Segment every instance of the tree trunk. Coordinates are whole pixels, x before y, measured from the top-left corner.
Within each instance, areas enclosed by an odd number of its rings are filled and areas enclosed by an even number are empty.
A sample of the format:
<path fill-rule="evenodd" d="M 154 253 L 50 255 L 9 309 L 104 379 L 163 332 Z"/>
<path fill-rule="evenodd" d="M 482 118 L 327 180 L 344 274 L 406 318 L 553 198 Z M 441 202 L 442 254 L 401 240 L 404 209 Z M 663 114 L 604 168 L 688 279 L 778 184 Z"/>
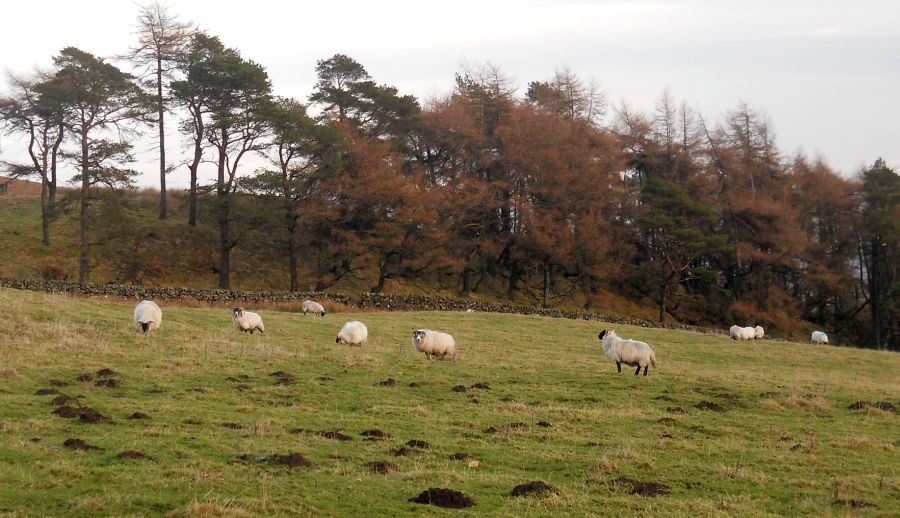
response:
<path fill-rule="evenodd" d="M 161 56 L 157 55 L 157 96 L 159 123 L 160 170 L 160 200 L 159 219 L 167 219 L 167 203 L 166 180 L 165 142 L 164 121 L 164 110 L 162 88 L 162 71 Z"/>
<path fill-rule="evenodd" d="M 49 230 L 49 210 L 50 212 L 48 197 L 49 199 L 49 188 L 46 173 L 42 177 L 41 198 L 42 220 L 42 245 L 47 246 L 51 245 Z"/>
<path fill-rule="evenodd" d="M 881 293 L 882 289 L 881 282 L 881 264 L 880 253 L 882 248 L 880 239 L 874 238 L 871 242 L 871 258 L 869 292 L 871 315 L 873 330 L 874 345 L 878 349 L 882 348 L 881 338 L 882 332 L 882 316 Z"/>
<path fill-rule="evenodd" d="M 297 255 L 298 251 L 296 231 L 297 226 L 293 216 L 289 214 L 289 263 L 290 285 L 290 291 L 298 291 L 298 259 Z"/>
<path fill-rule="evenodd" d="M 193 137 L 195 138 L 194 147 L 194 156 L 192 162 L 189 166 L 190 174 L 189 207 L 189 220 L 188 222 L 190 226 L 196 226 L 197 218 L 197 208 L 198 198 L 197 191 L 198 171 L 199 165 L 202 159 L 202 141 L 204 130 L 201 118 L 197 122 L 197 134 Z"/>
<path fill-rule="evenodd" d="M 549 308 L 550 282 L 551 281 L 550 268 L 551 266 L 548 260 L 543 263 L 544 274 L 543 285 L 543 308 Z"/>
<path fill-rule="evenodd" d="M 666 311 L 666 300 L 668 280 L 664 279 L 660 282 L 659 303 L 659 315 L 658 320 L 661 324 L 665 321 Z"/>
<path fill-rule="evenodd" d="M 89 213 L 89 194 L 90 182 L 89 159 L 89 153 L 87 136 L 84 130 L 82 130 L 81 141 L 81 174 L 82 178 L 80 196 L 80 239 L 79 262 L 79 283 L 86 283 L 88 279 L 89 263 L 89 227 L 88 223 Z"/>
<path fill-rule="evenodd" d="M 219 220 L 220 246 L 219 271 L 219 287 L 223 289 L 230 289 L 230 251 L 231 247 L 230 240 L 230 222 L 228 216 L 230 209 L 230 202 L 226 198 L 221 200 Z"/>
<path fill-rule="evenodd" d="M 230 201 L 228 192 L 229 188 L 225 182 L 225 151 L 227 144 L 227 136 L 223 130 L 222 141 L 220 144 L 218 162 L 217 194 L 219 199 L 218 222 L 220 237 L 219 280 L 219 287 L 223 289 L 230 289 L 230 251 L 231 247 L 230 238 Z"/>

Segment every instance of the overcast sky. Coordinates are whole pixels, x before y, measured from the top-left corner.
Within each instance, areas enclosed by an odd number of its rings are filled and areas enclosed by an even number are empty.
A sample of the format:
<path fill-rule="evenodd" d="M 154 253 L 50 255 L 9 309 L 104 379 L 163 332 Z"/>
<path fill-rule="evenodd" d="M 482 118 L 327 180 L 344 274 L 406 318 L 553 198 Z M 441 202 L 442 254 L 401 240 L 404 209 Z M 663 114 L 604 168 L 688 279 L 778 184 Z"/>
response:
<path fill-rule="evenodd" d="M 325 2 L 169 0 L 168 5 L 182 20 L 193 22 L 267 69 L 277 94 L 306 99 L 315 83 L 315 61 L 343 52 L 363 64 L 377 82 L 390 84 L 421 99 L 449 91 L 461 64 L 492 63 L 516 81 L 522 93 L 529 81 L 549 78 L 557 68 L 568 67 L 585 80 L 597 80 L 613 105 L 625 100 L 631 107 L 649 111 L 666 87 L 677 100 L 683 99 L 714 121 L 743 101 L 769 115 L 780 149 L 789 156 L 801 150 L 810 157 L 821 156 L 837 171 L 849 176 L 881 156 L 900 171 L 900 2 L 865 0 L 757 0 L 753 1 L 697 0 L 669 1 L 546 0 L 366 1 L 333 0 Z M 17 1 L 4 3 L 0 34 L 0 68 L 25 73 L 35 65 L 50 65 L 50 58 L 65 46 L 75 46 L 102 57 L 122 53 L 135 42 L 134 24 L 140 2 L 131 3 L 118 0 Z M 140 161 L 135 167 L 146 173 L 141 185 L 155 185 L 153 152 L 144 144 L 138 146 Z M 0 138 L 0 160 L 21 159 L 21 143 L 6 137 Z M 186 168 L 170 174 L 169 185 L 186 187 Z"/>

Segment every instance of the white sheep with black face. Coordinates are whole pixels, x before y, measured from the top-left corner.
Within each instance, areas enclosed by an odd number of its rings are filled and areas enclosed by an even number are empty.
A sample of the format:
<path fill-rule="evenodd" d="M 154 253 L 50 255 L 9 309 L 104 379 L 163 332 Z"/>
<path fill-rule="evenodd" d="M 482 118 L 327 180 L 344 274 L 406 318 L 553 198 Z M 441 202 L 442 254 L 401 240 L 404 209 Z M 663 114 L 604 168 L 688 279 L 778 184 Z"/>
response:
<path fill-rule="evenodd" d="M 361 321 L 347 321 L 337 334 L 335 343 L 361 346 L 367 343 L 368 335 L 367 327 Z"/>
<path fill-rule="evenodd" d="M 418 329 L 412 333 L 412 344 L 414 349 L 418 352 L 422 352 L 430 359 L 442 359 L 448 356 L 454 360 L 459 360 L 459 352 L 452 336 L 446 333 L 435 331 L 428 329 Z"/>
<path fill-rule="evenodd" d="M 763 327 L 758 325 L 754 328 L 754 339 L 761 339 L 765 336 L 765 332 Z"/>
<path fill-rule="evenodd" d="M 143 300 L 135 306 L 133 321 L 137 329 L 144 334 L 148 334 L 158 329 L 162 320 L 162 313 L 160 308 L 155 302 L 148 300 Z"/>
<path fill-rule="evenodd" d="M 264 326 L 263 321 L 260 315 L 254 312 L 246 311 L 241 307 L 231 308 L 233 323 L 234 327 L 243 332 L 248 332 L 251 334 L 257 330 L 262 334 L 264 334 Z"/>
<path fill-rule="evenodd" d="M 598 338 L 602 343 L 605 355 L 610 359 L 616 362 L 617 368 L 617 372 L 621 373 L 621 364 L 625 364 L 636 368 L 635 375 L 639 374 L 643 367 L 645 376 L 647 375 L 649 366 L 657 367 L 656 360 L 654 352 L 647 343 L 635 340 L 628 340 L 619 338 L 616 334 L 614 330 L 604 330 L 599 333 Z"/>
<path fill-rule="evenodd" d="M 302 303 L 302 307 L 301 309 L 304 315 L 309 312 L 311 312 L 318 316 L 324 317 L 326 312 L 323 306 L 319 303 L 309 300 L 304 300 Z"/>

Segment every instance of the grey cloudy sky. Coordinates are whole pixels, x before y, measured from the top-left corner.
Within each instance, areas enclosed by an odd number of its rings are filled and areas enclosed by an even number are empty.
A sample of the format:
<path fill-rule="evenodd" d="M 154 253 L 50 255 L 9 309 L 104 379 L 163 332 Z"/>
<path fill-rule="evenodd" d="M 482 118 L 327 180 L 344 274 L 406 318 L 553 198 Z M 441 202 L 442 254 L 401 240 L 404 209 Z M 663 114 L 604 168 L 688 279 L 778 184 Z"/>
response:
<path fill-rule="evenodd" d="M 801 150 L 809 156 L 820 156 L 846 176 L 880 156 L 900 170 L 900 2 L 865 0 L 846 1 L 610 0 L 459 0 L 452 2 L 335 0 L 324 2 L 170 0 L 169 5 L 184 20 L 193 22 L 267 68 L 277 94 L 305 99 L 315 83 L 315 62 L 341 51 L 363 64 L 376 81 L 422 98 L 448 92 L 461 63 L 497 65 L 523 89 L 530 80 L 549 78 L 557 68 L 568 67 L 585 80 L 596 79 L 614 105 L 624 100 L 634 108 L 649 111 L 665 89 L 701 111 L 708 120 L 716 120 L 743 101 L 769 115 L 780 149 L 789 156 Z M 104 57 L 123 52 L 134 40 L 134 21 L 140 4 L 112 0 L 6 2 L 0 24 L 0 68 L 23 73 L 35 65 L 49 65 L 51 56 L 69 44 Z M 148 172 L 141 184 L 154 186 L 152 153 L 148 144 L 141 147 L 139 170 Z M 20 145 L 6 136 L 0 143 L 0 159 L 15 159 Z M 170 175 L 169 184 L 181 187 L 187 184 L 183 169 Z"/>

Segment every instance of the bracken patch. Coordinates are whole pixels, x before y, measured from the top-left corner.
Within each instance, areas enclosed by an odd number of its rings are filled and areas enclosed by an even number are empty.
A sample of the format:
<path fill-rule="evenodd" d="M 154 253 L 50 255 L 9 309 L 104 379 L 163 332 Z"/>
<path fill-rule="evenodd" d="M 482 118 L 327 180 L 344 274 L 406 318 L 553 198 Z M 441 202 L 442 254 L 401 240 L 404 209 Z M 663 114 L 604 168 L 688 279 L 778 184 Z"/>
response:
<path fill-rule="evenodd" d="M 410 502 L 433 505 L 445 508 L 467 508 L 475 505 L 474 500 L 460 491 L 456 490 L 440 488 L 429 488 L 421 493 L 416 497 L 409 499 Z"/>

